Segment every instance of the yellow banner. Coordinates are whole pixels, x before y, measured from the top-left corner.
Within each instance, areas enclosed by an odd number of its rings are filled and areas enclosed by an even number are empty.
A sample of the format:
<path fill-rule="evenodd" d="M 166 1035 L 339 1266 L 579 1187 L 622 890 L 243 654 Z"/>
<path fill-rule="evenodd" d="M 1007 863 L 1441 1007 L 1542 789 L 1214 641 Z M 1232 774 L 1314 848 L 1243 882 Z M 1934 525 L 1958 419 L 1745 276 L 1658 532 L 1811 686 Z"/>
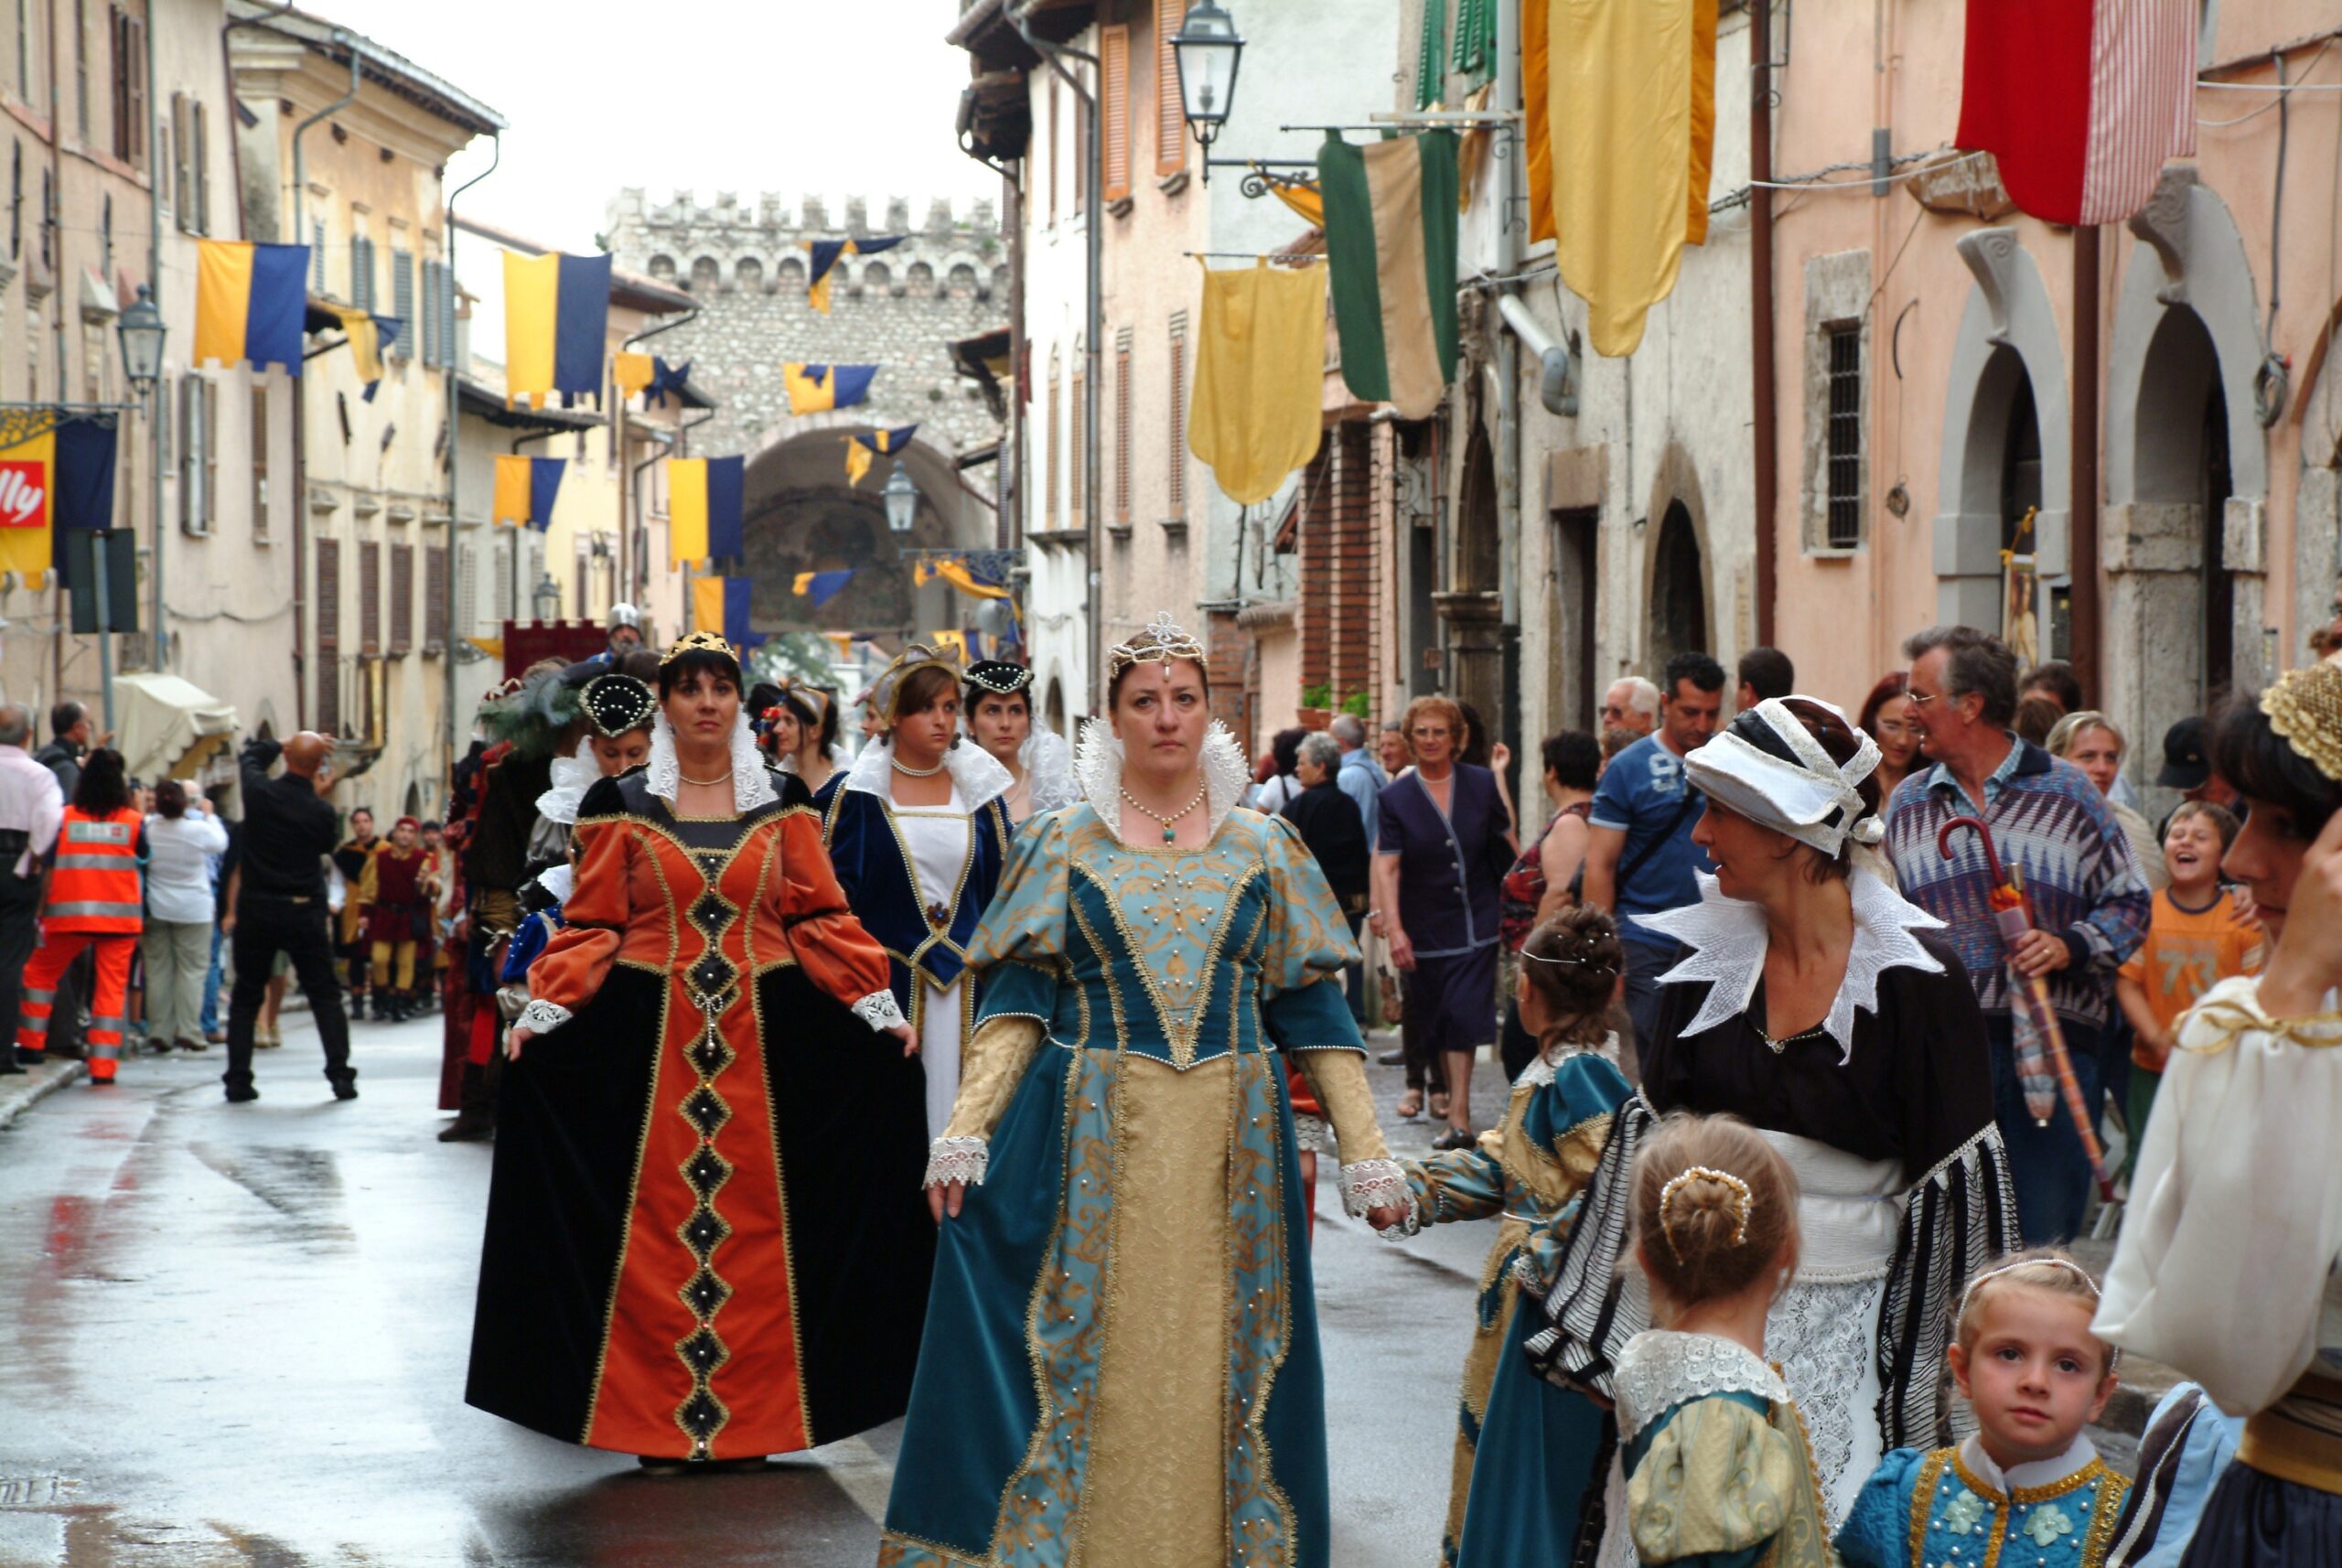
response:
<path fill-rule="evenodd" d="M 533 400 L 541 406 L 550 399 L 555 371 L 555 350 L 561 255 L 555 252 L 531 258 L 508 250 L 503 254 L 507 349 L 506 381 L 508 403 Z"/>
<path fill-rule="evenodd" d="M 716 576 L 695 579 L 693 584 L 693 629 L 713 631 L 719 635 L 726 635 L 725 610 L 725 578 Z"/>
<path fill-rule="evenodd" d="M 671 567 L 705 559 L 708 553 L 708 519 L 706 459 L 670 459 L 668 463 L 669 485 L 669 510 Z M 716 627 L 721 628 L 720 606 Z"/>
<path fill-rule="evenodd" d="M 491 522 L 497 524 L 526 525 L 532 521 L 532 477 L 531 459 L 526 456 L 497 455 L 495 462 Z"/>
<path fill-rule="evenodd" d="M 16 572 L 29 588 L 42 585 L 52 563 L 55 445 L 53 433 L 46 433 L 15 446 L 0 450 L 0 570 Z"/>

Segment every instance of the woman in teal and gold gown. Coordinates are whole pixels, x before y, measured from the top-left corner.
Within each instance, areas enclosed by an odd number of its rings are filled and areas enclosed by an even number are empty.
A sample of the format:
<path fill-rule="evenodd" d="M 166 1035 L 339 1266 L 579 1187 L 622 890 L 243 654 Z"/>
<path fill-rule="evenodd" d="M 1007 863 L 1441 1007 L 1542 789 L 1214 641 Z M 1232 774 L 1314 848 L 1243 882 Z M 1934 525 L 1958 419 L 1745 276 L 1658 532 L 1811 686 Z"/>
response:
<path fill-rule="evenodd" d="M 1327 1568 L 1329 1529 L 1322 1369 L 1284 1060 L 1297 1060 L 1341 1139 L 1345 1201 L 1380 1229 L 1401 1223 L 1411 1200 L 1373 1117 L 1359 1039 L 1341 992 L 1348 928 L 1311 854 L 1287 823 L 1240 807 L 1247 769 L 1231 736 L 1210 722 L 1201 647 L 1163 618 L 1110 656 L 1112 725 L 1090 725 L 1076 762 L 1083 800 L 1030 821 L 970 950 L 982 997 L 951 1122 L 931 1152 L 928 1186 L 944 1221 L 933 1298 L 878 1562 L 917 1568 L 1112 1563 L 1116 1568 Z"/>

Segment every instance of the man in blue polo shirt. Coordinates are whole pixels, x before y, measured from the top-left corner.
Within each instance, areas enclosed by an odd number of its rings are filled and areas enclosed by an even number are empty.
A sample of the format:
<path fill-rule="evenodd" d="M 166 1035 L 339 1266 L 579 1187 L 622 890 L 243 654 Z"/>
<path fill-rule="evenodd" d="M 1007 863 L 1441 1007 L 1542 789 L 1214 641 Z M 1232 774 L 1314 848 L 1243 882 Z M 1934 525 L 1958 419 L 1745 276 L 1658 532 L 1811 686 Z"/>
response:
<path fill-rule="evenodd" d="M 1665 667 L 1660 728 L 1619 752 L 1601 776 L 1590 815 L 1583 888 L 1585 901 L 1617 915 L 1628 964 L 1628 1005 L 1640 1047 L 1648 1047 L 1655 1023 L 1659 976 L 1674 962 L 1675 944 L 1636 925 L 1633 916 L 1660 913 L 1695 902 L 1699 896 L 1696 875 L 1713 867 L 1690 835 L 1702 811 L 1702 798 L 1685 780 L 1681 758 L 1711 738 L 1719 718 L 1725 675 L 1721 664 L 1706 654 L 1688 651 L 1674 656 Z"/>

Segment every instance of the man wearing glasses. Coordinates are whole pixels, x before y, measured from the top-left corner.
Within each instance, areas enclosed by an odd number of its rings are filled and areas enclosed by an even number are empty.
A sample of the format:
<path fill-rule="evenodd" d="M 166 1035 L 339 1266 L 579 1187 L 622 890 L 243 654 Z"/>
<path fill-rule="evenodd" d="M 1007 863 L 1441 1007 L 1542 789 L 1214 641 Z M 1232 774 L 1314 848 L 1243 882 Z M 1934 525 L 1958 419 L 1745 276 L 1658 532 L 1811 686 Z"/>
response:
<path fill-rule="evenodd" d="M 1630 675 L 1614 682 L 1606 693 L 1601 710 L 1602 729 L 1625 728 L 1638 737 L 1648 736 L 1657 727 L 1662 699 L 1659 688 L 1647 679 Z"/>

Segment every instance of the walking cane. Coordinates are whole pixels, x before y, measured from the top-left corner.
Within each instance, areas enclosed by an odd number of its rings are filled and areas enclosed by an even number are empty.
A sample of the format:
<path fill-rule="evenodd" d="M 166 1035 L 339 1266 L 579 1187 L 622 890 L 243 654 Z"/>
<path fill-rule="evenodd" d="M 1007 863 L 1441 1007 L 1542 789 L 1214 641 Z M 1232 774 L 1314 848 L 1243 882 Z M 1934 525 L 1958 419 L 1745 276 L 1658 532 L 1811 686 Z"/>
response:
<path fill-rule="evenodd" d="M 2110 1205 L 2114 1202 L 2113 1187 L 2105 1169 L 2103 1152 L 2096 1135 L 2043 978 L 2011 972 L 2027 1021 L 2047 1054 L 2057 1089 L 2077 1128 L 2101 1199 Z M 2025 895 L 2015 876 L 2004 869 L 1985 822 L 1976 815 L 1959 815 L 1945 822 L 1939 832 L 1939 852 L 1947 861 L 1955 857 L 1951 838 L 1962 827 L 1975 832 L 1993 884 L 1988 895 L 2005 952 L 2014 952 L 2017 940 L 2034 929 Z M 2047 1126 L 2054 1112 L 2055 1099 L 2026 1090 L 2028 1104 L 2038 1124 Z M 2025 1075 L 2020 1053 L 2020 1077 Z"/>

